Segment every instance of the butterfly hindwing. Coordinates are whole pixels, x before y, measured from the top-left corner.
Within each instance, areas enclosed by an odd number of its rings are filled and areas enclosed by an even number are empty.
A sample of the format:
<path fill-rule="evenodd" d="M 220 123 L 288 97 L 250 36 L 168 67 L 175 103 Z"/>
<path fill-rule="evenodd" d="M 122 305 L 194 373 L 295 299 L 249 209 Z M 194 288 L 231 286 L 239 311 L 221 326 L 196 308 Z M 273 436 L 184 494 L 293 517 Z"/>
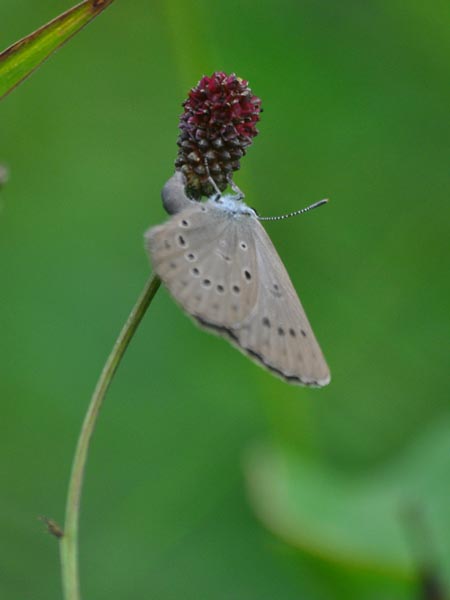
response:
<path fill-rule="evenodd" d="M 285 268 L 269 237 L 260 223 L 254 217 L 252 230 L 257 248 L 258 272 L 259 279 L 256 309 L 234 332 L 237 342 L 250 356 L 284 379 L 293 383 L 315 386 L 325 386 L 330 380 L 329 370 L 301 303 Z"/>

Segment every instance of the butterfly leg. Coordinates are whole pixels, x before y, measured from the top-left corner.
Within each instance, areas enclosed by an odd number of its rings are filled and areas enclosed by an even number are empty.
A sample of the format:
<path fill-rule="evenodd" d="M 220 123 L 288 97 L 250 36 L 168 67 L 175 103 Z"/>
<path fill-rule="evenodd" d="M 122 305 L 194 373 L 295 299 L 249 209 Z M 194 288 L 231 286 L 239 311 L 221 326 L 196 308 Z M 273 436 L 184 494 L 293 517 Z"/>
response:
<path fill-rule="evenodd" d="M 209 182 L 215 190 L 215 194 L 213 198 L 216 202 L 222 195 L 222 194 L 211 174 L 209 169 L 208 160 L 205 156 L 204 161 L 204 163 Z"/>
<path fill-rule="evenodd" d="M 228 177 L 228 183 L 233 191 L 238 197 L 237 200 L 242 200 L 245 198 L 245 194 L 242 191 L 233 180 L 231 174 L 229 174 Z"/>

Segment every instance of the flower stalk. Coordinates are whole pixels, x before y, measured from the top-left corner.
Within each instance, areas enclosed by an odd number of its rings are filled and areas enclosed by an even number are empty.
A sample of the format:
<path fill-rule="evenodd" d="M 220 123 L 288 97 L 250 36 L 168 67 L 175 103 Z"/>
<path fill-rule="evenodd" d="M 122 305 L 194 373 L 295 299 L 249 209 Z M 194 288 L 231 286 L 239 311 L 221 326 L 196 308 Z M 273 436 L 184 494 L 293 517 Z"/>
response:
<path fill-rule="evenodd" d="M 90 441 L 96 425 L 98 415 L 107 391 L 124 354 L 146 311 L 158 289 L 161 281 L 155 274 L 147 283 L 130 314 L 120 333 L 104 366 L 91 399 L 80 433 L 73 461 L 67 496 L 65 522 L 63 535 L 60 539 L 60 550 L 62 573 L 63 594 L 64 600 L 80 600 L 79 568 L 78 563 L 78 538 L 81 495 Z"/>

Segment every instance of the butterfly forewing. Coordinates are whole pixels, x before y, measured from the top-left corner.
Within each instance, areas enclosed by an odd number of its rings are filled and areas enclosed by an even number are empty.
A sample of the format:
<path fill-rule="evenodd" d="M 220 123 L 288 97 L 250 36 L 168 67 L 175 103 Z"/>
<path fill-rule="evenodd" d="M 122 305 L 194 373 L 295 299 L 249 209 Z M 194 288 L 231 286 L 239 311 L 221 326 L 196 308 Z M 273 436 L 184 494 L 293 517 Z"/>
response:
<path fill-rule="evenodd" d="M 203 204 L 197 202 L 172 217 L 167 223 L 151 229 L 146 236 L 151 259 L 155 270 L 171 293 L 184 309 L 202 324 L 218 328 L 222 327 L 229 328 L 237 325 L 247 318 L 255 304 L 257 288 L 256 279 L 256 255 L 248 227 L 239 227 L 232 215 L 216 206 L 210 201 Z"/>
<path fill-rule="evenodd" d="M 329 370 L 304 311 L 286 270 L 266 232 L 253 212 L 235 212 L 210 200 L 205 203 L 194 202 L 187 208 L 176 214 L 165 224 L 151 229 L 146 235 L 149 253 L 155 270 L 176 300 L 202 326 L 224 336 L 258 363 L 289 382 L 314 386 L 325 386 L 330 380 Z"/>

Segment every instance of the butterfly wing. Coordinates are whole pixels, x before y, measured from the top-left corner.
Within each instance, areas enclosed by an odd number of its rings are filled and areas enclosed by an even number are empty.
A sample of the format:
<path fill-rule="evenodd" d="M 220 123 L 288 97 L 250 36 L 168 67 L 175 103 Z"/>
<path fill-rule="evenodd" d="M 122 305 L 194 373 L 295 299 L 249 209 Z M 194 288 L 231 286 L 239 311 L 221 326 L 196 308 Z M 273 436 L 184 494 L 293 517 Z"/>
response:
<path fill-rule="evenodd" d="M 296 292 L 285 268 L 268 235 L 258 220 L 252 216 L 251 220 L 253 234 L 257 248 L 258 292 L 255 308 L 246 320 L 232 331 L 236 342 L 252 358 L 288 382 L 319 387 L 326 385 L 330 382 L 330 371 Z"/>
<path fill-rule="evenodd" d="M 146 235 L 147 246 L 154 269 L 175 299 L 185 311 L 197 319 L 200 324 L 214 328 L 232 328 L 237 326 L 248 317 L 254 306 L 257 292 L 256 277 L 256 256 L 250 230 L 236 227 L 236 219 L 228 212 L 209 201 L 205 203 L 193 202 L 189 207 L 178 213 L 162 225 L 150 229 Z"/>
<path fill-rule="evenodd" d="M 266 232 L 255 216 L 245 215 L 235 216 L 210 202 L 204 204 L 196 202 L 173 217 L 163 225 L 150 229 L 146 235 L 147 245 L 155 271 L 184 310 L 194 317 L 201 326 L 222 335 L 259 364 L 290 383 L 314 386 L 325 386 L 330 380 L 329 370 L 305 313 L 285 268 Z"/>

